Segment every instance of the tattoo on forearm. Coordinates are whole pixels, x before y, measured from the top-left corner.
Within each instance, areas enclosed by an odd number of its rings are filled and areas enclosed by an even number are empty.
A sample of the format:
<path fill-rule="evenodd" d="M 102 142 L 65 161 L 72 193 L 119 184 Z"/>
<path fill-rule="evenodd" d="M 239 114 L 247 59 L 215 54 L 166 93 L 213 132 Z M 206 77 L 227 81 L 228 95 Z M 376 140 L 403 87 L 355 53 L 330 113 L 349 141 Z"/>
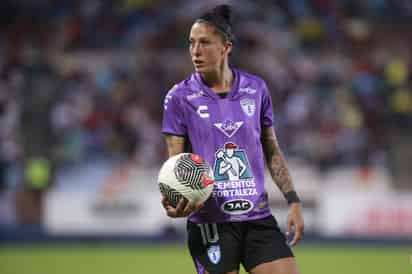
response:
<path fill-rule="evenodd" d="M 268 167 L 270 173 L 272 178 L 275 182 L 284 195 L 285 194 L 290 191 L 293 191 L 294 189 L 293 183 L 285 160 L 283 155 L 278 144 L 273 128 L 264 128 L 262 132 L 262 138 L 261 138 L 263 149 Z"/>
<path fill-rule="evenodd" d="M 171 135 L 166 135 L 165 138 L 168 152 L 168 156 L 170 157 L 180 153 L 184 152 L 185 138 L 183 137 Z"/>

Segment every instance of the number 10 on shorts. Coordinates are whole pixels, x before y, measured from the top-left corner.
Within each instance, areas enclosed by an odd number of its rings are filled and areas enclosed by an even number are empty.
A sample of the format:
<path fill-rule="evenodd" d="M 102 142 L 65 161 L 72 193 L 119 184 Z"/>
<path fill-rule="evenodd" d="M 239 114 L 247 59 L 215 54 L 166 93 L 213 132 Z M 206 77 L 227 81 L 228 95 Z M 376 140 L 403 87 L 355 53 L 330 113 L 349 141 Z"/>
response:
<path fill-rule="evenodd" d="M 206 245 L 216 243 L 218 242 L 219 238 L 217 227 L 217 224 L 215 223 L 211 223 L 213 224 L 198 224 L 199 228 L 200 228 L 202 240 L 204 245 Z"/>

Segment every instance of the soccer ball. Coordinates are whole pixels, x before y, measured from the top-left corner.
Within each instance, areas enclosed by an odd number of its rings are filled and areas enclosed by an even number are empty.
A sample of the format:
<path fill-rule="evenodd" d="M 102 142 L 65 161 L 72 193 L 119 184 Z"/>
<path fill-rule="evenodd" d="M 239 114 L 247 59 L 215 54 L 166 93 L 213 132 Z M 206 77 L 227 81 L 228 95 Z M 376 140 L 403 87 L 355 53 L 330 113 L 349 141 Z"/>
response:
<path fill-rule="evenodd" d="M 160 191 L 167 199 L 172 206 L 176 207 L 180 199 L 182 198 L 186 200 L 197 202 L 203 202 L 208 199 L 212 192 L 214 184 L 213 172 L 209 165 L 199 155 L 188 153 L 180 153 L 169 158 L 162 166 L 159 172 L 158 180 Z"/>

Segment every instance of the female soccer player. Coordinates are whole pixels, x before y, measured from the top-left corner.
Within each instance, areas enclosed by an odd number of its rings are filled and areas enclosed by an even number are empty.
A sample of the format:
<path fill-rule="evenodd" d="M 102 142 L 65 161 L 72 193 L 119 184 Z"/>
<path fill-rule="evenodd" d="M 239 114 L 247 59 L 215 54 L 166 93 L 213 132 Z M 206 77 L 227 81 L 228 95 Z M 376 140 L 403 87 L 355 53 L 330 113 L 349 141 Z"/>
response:
<path fill-rule="evenodd" d="M 272 124 L 273 118 L 271 97 L 264 81 L 257 76 L 240 71 L 229 65 L 229 56 L 233 46 L 233 38 L 230 6 L 221 5 L 197 19 L 192 26 L 189 39 L 190 53 L 195 71 L 188 78 L 174 86 L 166 95 L 162 130 L 165 135 L 169 156 L 184 152 L 186 142 L 190 142 L 193 152 L 201 156 L 214 168 L 215 186 L 212 196 L 203 204 L 185 203 L 182 199 L 174 209 L 164 197 L 162 203 L 169 217 L 184 217 L 189 216 L 187 225 L 189 249 L 199 274 L 237 274 L 241 263 L 250 274 L 292 274 L 299 272 L 292 252 L 274 217 L 270 213 L 267 193 L 264 187 L 264 157 L 272 177 L 289 204 L 289 213 L 286 234 L 294 228 L 295 235 L 289 244 L 293 246 L 300 240 L 303 232 L 303 219 L 301 213 L 300 201 L 295 191 L 287 166 L 280 150 Z"/>

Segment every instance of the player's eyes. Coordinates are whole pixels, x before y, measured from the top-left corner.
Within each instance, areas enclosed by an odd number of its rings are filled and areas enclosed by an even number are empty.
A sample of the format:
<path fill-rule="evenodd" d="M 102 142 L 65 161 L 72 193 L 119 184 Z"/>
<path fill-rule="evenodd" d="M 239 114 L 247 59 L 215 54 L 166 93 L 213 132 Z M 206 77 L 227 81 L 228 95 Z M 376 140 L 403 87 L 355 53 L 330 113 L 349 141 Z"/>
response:
<path fill-rule="evenodd" d="M 211 44 L 211 41 L 205 40 L 193 41 L 195 40 L 189 40 L 188 43 L 190 47 L 194 47 L 196 43 L 200 46 L 207 46 Z"/>

